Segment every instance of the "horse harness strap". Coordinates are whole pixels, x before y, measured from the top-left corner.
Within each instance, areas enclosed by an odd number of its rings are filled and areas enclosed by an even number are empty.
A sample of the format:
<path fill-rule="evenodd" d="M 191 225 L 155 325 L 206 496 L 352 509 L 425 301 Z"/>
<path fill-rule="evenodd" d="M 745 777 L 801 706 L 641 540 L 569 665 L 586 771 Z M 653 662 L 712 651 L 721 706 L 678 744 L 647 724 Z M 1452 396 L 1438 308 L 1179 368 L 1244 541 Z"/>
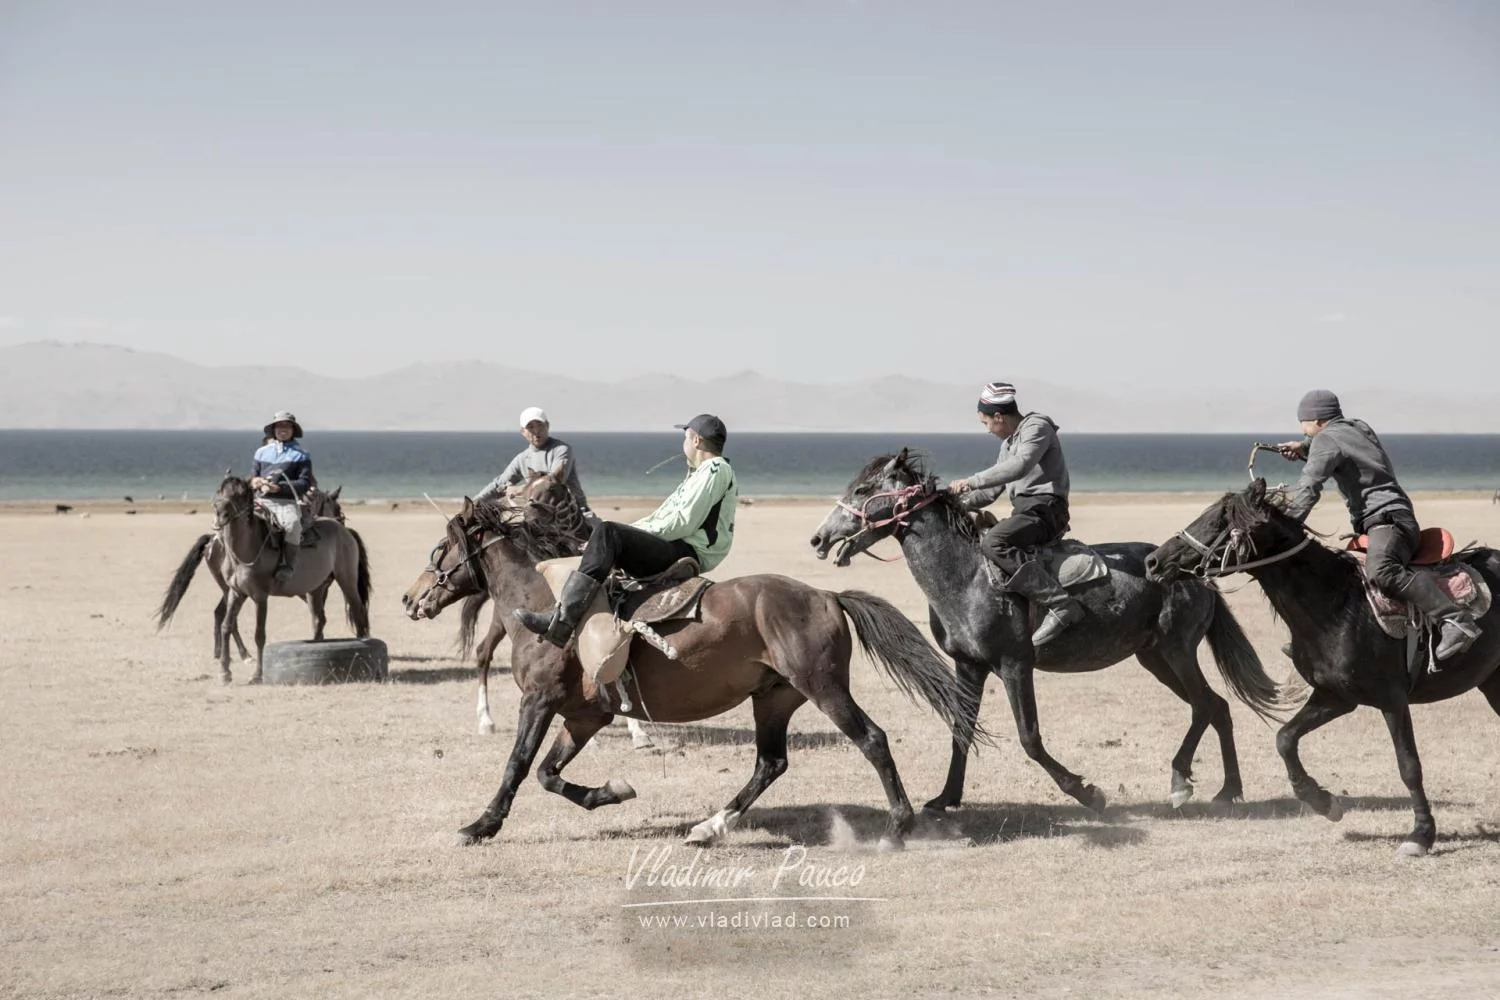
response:
<path fill-rule="evenodd" d="M 1203 557 L 1197 575 L 1206 578 L 1223 576 L 1269 565 L 1282 561 L 1296 554 L 1312 542 L 1311 535 L 1305 535 L 1300 542 L 1288 549 L 1270 556 L 1247 561 L 1230 561 L 1234 556 L 1245 553 L 1247 546 L 1252 553 L 1255 549 L 1242 529 L 1226 528 L 1211 542 L 1206 544 L 1196 539 L 1185 529 L 1176 534 Z M 1217 558 L 1219 566 L 1212 565 Z"/>

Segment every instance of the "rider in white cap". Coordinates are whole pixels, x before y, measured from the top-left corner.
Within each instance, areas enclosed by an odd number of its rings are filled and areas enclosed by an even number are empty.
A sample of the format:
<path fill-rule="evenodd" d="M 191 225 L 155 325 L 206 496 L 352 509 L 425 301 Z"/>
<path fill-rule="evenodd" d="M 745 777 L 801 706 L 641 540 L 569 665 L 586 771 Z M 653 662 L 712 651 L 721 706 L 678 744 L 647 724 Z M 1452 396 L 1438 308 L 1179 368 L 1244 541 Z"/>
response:
<path fill-rule="evenodd" d="M 525 485 L 529 474 L 550 475 L 562 469 L 561 479 L 569 489 L 586 519 L 591 523 L 598 519 L 588 507 L 586 497 L 581 487 L 574 457 L 570 447 L 566 442 L 550 435 L 550 422 L 546 413 L 539 407 L 529 407 L 520 412 L 519 423 L 521 433 L 528 443 L 528 447 L 513 458 L 504 471 L 475 496 L 476 501 Z"/>

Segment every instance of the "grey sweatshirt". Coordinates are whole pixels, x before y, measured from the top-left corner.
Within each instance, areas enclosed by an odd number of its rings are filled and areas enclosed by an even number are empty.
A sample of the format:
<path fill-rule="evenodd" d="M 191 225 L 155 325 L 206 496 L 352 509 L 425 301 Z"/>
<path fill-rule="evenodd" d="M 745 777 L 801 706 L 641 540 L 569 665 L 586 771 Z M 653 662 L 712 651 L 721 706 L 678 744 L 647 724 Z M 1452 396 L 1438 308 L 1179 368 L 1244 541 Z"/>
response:
<path fill-rule="evenodd" d="M 514 457 L 502 472 L 474 498 L 481 499 L 503 491 L 506 487 L 524 482 L 531 471 L 546 476 L 561 466 L 566 468 L 563 480 L 581 508 L 587 509 L 587 501 L 581 486 L 575 462 L 569 444 L 557 438 L 551 436 L 541 448 L 529 447 Z"/>
<path fill-rule="evenodd" d="M 1363 533 L 1367 522 L 1383 511 L 1400 509 L 1414 516 L 1411 500 L 1396 481 L 1391 461 L 1374 431 L 1363 421 L 1340 417 L 1329 422 L 1321 432 L 1308 441 L 1306 465 L 1286 508 L 1286 513 L 1300 522 L 1304 521 L 1319 498 L 1325 481 L 1331 477 L 1344 497 L 1354 531 Z"/>
<path fill-rule="evenodd" d="M 1069 491 L 1069 476 L 1055 425 L 1051 418 L 1035 412 L 1024 416 L 1013 435 L 1003 440 L 996 465 L 970 477 L 970 492 L 963 497 L 964 506 L 971 508 L 987 506 L 1008 490 L 1011 498 L 1052 495 L 1067 498 Z"/>

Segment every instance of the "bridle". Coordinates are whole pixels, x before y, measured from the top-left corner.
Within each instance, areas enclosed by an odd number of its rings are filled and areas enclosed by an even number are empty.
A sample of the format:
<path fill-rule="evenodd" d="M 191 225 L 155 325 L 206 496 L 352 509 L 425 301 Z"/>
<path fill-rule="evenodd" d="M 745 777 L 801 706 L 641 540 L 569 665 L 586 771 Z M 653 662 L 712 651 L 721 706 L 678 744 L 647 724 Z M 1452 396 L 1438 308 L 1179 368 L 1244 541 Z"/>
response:
<path fill-rule="evenodd" d="M 847 550 L 860 535 L 894 525 L 897 532 L 908 527 L 911 517 L 918 511 L 931 504 L 941 497 L 942 492 L 931 488 L 928 483 L 918 483 L 903 488 L 876 492 L 865 498 L 858 508 L 840 498 L 836 505 L 852 513 L 861 523 L 860 529 L 842 540 L 841 551 Z M 868 512 L 868 508 L 873 501 L 892 498 L 893 502 L 887 516 L 877 518 Z M 880 561 L 891 562 L 897 559 L 887 559 L 877 556 L 865 549 L 863 553 Z"/>
<path fill-rule="evenodd" d="M 436 546 L 429 555 L 429 562 L 424 571 L 433 575 L 433 582 L 415 599 L 419 602 L 426 598 L 434 589 L 439 588 L 452 591 L 458 589 L 450 583 L 451 576 L 476 560 L 487 550 L 505 539 L 503 534 L 496 533 L 492 538 L 472 550 L 466 544 L 464 557 L 455 565 L 447 569 L 442 569 L 436 564 L 439 551 L 446 551 L 451 540 L 445 539 Z"/>
<path fill-rule="evenodd" d="M 1225 527 L 1213 541 L 1205 544 L 1192 536 L 1186 528 L 1177 532 L 1177 536 L 1203 557 L 1192 574 L 1204 579 L 1210 579 L 1277 563 L 1293 556 L 1312 542 L 1312 537 L 1305 534 L 1300 542 L 1286 550 L 1259 559 L 1245 559 L 1257 553 L 1255 545 L 1248 532 L 1241 528 Z"/>

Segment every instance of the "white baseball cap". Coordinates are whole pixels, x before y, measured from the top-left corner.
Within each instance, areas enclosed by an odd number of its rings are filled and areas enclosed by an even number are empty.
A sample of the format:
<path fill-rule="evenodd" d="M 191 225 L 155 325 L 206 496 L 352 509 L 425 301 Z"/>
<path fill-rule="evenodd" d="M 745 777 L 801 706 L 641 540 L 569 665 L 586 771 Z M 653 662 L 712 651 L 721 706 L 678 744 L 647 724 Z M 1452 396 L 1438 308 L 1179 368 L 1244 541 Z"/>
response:
<path fill-rule="evenodd" d="M 545 412 L 540 407 L 528 407 L 521 412 L 519 419 L 519 424 L 520 428 L 525 429 L 528 424 L 534 421 L 539 421 L 544 424 L 551 424 Z"/>

